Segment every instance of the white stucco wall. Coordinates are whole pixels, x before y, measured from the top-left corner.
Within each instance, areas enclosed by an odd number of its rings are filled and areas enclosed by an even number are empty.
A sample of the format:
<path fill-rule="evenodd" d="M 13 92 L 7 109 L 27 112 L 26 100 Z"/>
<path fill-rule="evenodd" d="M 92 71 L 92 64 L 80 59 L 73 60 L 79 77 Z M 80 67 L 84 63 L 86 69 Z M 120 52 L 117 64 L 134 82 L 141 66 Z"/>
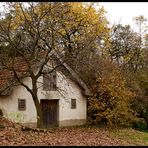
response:
<path fill-rule="evenodd" d="M 79 119 L 86 119 L 86 97 L 85 99 L 83 95 L 82 97 L 81 89 L 72 81 L 68 79 L 66 79 L 66 77 L 58 73 L 58 87 L 61 92 L 60 95 L 60 100 L 59 117 L 60 121 L 64 120 Z M 76 99 L 76 109 L 71 109 L 71 99 Z"/>
<path fill-rule="evenodd" d="M 2 110 L 4 114 L 4 116 L 13 121 L 24 123 L 27 122 L 36 122 L 36 110 L 34 104 L 34 103 L 30 94 L 23 86 L 15 86 L 13 90 L 11 95 L 9 96 L 0 96 L 0 107 Z M 18 101 L 19 97 L 21 99 L 26 99 L 26 110 L 24 111 L 18 111 Z M 30 78 L 25 78 L 24 80 L 27 85 L 30 86 L 31 86 L 31 82 Z"/>
<path fill-rule="evenodd" d="M 38 86 L 38 93 L 39 99 L 59 99 L 59 121 L 71 120 L 80 119 L 86 119 L 86 98 L 81 94 L 81 90 L 74 82 L 69 79 L 66 79 L 66 77 L 58 72 L 57 73 L 57 83 L 58 91 L 43 91 L 42 88 L 43 77 L 40 77 L 38 81 L 39 81 Z M 2 110 L 4 114 L 4 116 L 14 121 L 24 123 L 31 123 L 36 122 L 36 110 L 31 96 L 29 92 L 22 86 L 16 86 L 10 96 L 0 96 L 0 107 Z M 18 111 L 18 98 L 21 98 L 26 99 L 26 110 L 24 111 Z M 71 99 L 76 99 L 76 109 L 71 109 Z M 31 89 L 31 79 L 29 78 L 25 78 L 24 81 Z"/>

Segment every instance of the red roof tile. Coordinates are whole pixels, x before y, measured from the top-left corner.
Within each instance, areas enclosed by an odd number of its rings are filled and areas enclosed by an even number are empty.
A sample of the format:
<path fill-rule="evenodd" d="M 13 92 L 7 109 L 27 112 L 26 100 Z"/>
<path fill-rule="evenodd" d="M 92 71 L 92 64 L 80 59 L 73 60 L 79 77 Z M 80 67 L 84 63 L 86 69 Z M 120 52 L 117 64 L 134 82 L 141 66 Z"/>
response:
<path fill-rule="evenodd" d="M 12 70 L 5 69 L 1 69 L 0 72 L 0 94 L 7 88 L 11 85 L 12 81 L 13 81 L 15 80 L 14 73 Z M 11 68 L 13 66 L 17 72 L 18 76 L 20 76 L 24 74 L 24 72 L 27 72 L 28 67 L 25 61 L 21 58 L 17 58 L 14 62 L 14 64 L 11 63 L 13 62 L 9 63 L 9 68 Z"/>

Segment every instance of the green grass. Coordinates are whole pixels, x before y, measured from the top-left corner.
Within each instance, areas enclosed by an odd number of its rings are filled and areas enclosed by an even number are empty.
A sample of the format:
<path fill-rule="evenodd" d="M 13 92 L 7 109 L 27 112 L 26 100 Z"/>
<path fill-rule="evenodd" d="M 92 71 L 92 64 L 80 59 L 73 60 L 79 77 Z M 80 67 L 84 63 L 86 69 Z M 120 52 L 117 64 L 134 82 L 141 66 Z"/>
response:
<path fill-rule="evenodd" d="M 128 127 L 123 127 L 115 126 L 117 125 L 110 127 L 111 126 L 106 127 L 108 126 L 105 126 L 101 127 L 103 126 L 89 125 L 85 124 L 85 125 L 74 126 L 64 127 L 67 128 L 76 128 L 80 129 L 82 128 L 87 129 L 92 128 L 103 129 L 108 131 L 111 138 L 112 137 L 117 138 L 123 141 L 125 143 L 123 144 L 128 146 L 128 145 L 132 146 L 130 145 L 141 146 L 148 146 L 148 131 L 144 130 L 146 131 L 142 130 L 140 132 L 140 129 L 135 129 Z"/>
<path fill-rule="evenodd" d="M 134 145 L 135 146 L 148 146 L 148 131 L 144 130 L 141 131 L 137 129 L 135 129 L 128 127 L 120 127 L 116 126 L 110 127 L 102 127 L 94 125 L 89 125 L 85 124 L 87 125 L 82 125 L 76 126 L 64 127 L 67 128 L 76 128 L 80 129 L 83 128 L 87 129 L 92 128 L 103 129 L 108 131 L 111 138 L 112 137 L 117 138 L 123 141 L 124 145 L 130 146 Z"/>
<path fill-rule="evenodd" d="M 109 129 L 109 132 L 112 137 L 120 138 L 121 139 L 125 141 L 130 145 L 135 145 L 144 146 L 148 146 L 148 133 L 147 131 L 143 132 L 145 131 L 140 131 L 130 128 L 118 128 L 116 129 Z"/>

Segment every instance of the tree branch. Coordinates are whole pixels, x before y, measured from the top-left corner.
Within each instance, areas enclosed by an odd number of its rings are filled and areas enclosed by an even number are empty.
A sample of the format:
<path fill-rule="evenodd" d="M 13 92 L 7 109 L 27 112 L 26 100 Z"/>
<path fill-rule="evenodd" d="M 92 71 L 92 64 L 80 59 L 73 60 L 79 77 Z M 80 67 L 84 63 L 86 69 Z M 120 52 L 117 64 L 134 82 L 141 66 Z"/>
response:
<path fill-rule="evenodd" d="M 14 68 L 12 68 L 14 73 L 14 75 L 19 83 L 27 89 L 27 91 L 29 91 L 33 96 L 33 93 L 31 89 L 26 85 L 22 82 L 21 81 Z"/>

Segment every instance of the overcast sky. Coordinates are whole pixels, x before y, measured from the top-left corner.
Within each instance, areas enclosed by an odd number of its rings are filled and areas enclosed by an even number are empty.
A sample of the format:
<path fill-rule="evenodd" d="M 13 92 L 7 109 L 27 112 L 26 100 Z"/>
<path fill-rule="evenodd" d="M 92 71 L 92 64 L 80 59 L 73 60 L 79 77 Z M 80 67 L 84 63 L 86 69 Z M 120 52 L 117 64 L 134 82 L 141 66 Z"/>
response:
<path fill-rule="evenodd" d="M 99 2 L 100 7 L 101 6 L 105 6 L 104 7 L 107 12 L 106 17 L 107 15 L 108 20 L 113 24 L 114 23 L 118 23 L 120 21 L 121 24 L 130 24 L 132 27 L 133 28 L 137 30 L 135 24 L 133 20 L 133 17 L 141 15 L 145 15 L 143 16 L 148 19 L 148 2 Z"/>
<path fill-rule="evenodd" d="M 141 15 L 144 15 L 148 20 L 148 2 L 97 2 L 95 3 L 97 7 L 97 3 L 98 4 L 101 6 L 105 6 L 104 7 L 107 12 L 106 16 L 111 23 L 111 24 L 118 23 L 119 23 L 120 20 L 120 23 L 125 24 L 129 24 L 133 27 L 132 28 L 136 29 L 133 19 L 133 17 Z M 0 10 L 2 10 L 2 7 L 4 3 L 2 2 L 0 2 Z"/>

